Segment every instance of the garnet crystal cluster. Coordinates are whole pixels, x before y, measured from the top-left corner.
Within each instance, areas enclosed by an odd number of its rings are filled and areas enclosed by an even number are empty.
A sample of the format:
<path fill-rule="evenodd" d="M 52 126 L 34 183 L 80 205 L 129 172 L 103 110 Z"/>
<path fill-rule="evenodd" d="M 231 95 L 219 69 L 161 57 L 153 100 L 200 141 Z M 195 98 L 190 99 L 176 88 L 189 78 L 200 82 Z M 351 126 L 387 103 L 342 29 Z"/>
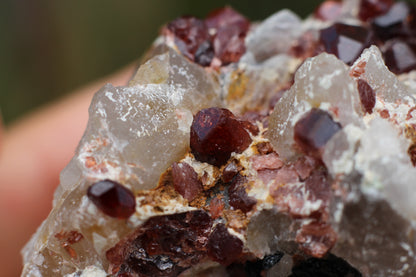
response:
<path fill-rule="evenodd" d="M 115 87 L 109 84 L 96 93 L 91 105 L 89 123 L 75 156 L 61 174 L 61 183 L 56 192 L 53 210 L 24 249 L 24 276 L 117 276 L 121 277 L 158 276 L 416 276 L 416 153 L 416 22 L 416 9 L 412 4 L 387 0 L 324 1 L 305 21 L 288 10 L 278 11 L 262 22 L 252 23 L 230 7 L 216 10 L 203 19 L 187 16 L 176 19 L 165 26 L 127 86 Z"/>

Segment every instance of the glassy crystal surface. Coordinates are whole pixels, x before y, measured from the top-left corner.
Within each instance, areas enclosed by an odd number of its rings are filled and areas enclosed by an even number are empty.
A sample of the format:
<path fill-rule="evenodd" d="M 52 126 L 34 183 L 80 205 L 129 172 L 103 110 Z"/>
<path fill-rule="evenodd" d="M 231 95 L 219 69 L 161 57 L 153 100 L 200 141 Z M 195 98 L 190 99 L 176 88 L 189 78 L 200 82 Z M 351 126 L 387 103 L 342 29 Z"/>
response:
<path fill-rule="evenodd" d="M 122 277 L 153 276 L 403 276 L 413 277 L 416 273 L 415 207 L 416 191 L 416 75 L 413 64 L 414 5 L 382 0 L 347 0 L 342 2 L 326 1 L 304 21 L 288 10 L 277 12 L 262 22 L 253 24 L 230 7 L 215 10 L 204 19 L 180 17 L 165 26 L 127 86 L 113 87 L 110 83 L 96 93 L 91 105 L 88 127 L 73 159 L 61 174 L 61 183 L 55 194 L 53 210 L 23 251 L 25 267 L 22 276 L 118 276 Z"/>

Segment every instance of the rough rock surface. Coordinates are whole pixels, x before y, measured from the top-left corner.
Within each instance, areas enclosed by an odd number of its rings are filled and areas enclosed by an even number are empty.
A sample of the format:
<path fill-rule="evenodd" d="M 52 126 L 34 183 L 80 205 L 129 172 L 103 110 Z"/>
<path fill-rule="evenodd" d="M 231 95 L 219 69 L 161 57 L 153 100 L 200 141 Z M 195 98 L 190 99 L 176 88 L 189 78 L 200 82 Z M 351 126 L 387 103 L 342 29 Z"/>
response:
<path fill-rule="evenodd" d="M 24 266 L 22 276 L 130 276 L 416 276 L 416 183 L 416 65 L 413 61 L 416 8 L 403 2 L 354 0 L 327 1 L 319 6 L 315 13 L 303 21 L 290 11 L 277 12 L 264 21 L 252 24 L 242 15 L 228 7 L 213 12 L 204 19 L 181 17 L 166 25 L 127 86 L 117 88 L 108 83 L 95 95 L 90 107 L 89 123 L 74 157 L 61 174 L 61 183 L 55 194 L 53 210 L 23 250 Z"/>

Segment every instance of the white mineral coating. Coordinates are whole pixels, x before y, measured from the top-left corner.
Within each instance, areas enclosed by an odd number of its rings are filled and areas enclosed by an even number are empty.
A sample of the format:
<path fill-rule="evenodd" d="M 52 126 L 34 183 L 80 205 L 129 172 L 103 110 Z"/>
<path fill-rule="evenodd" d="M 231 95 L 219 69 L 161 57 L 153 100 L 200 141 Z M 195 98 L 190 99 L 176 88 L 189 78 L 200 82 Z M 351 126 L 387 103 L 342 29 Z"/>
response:
<path fill-rule="evenodd" d="M 89 185 L 98 180 L 111 179 L 120 182 L 135 191 L 156 187 L 160 176 L 173 162 L 181 159 L 187 150 L 189 142 L 189 132 L 193 114 L 204 107 L 221 106 L 218 84 L 204 69 L 188 61 L 174 51 L 165 47 L 165 51 L 147 61 L 142 70 L 140 68 L 128 87 L 114 87 L 109 83 L 96 93 L 90 106 L 88 126 L 78 147 L 75 156 L 61 174 L 61 183 L 55 194 L 54 207 L 48 218 L 41 226 L 23 251 L 25 267 L 22 276 L 54 276 L 59 268 L 59 275 L 70 274 L 91 265 L 95 265 L 99 268 L 106 268 L 105 250 L 112 246 L 134 228 L 134 224 L 127 224 L 123 221 L 105 216 L 87 199 L 86 192 Z M 73 245 L 73 249 L 77 254 L 77 258 L 70 258 L 70 253 L 55 236 L 62 231 L 76 231 L 83 235 L 83 239 Z M 44 259 L 39 263 L 39 255 Z"/>
<path fill-rule="evenodd" d="M 399 135 L 399 130 L 393 126 L 390 122 L 377 118 L 371 122 L 369 127 L 363 134 L 359 148 L 355 158 L 356 164 L 356 170 L 363 175 L 362 189 L 365 193 L 373 196 L 381 194 L 394 209 L 400 214 L 407 219 L 416 222 L 416 211 L 415 207 L 416 191 L 416 168 L 413 166 L 407 153 L 409 142 L 403 137 Z"/>
<path fill-rule="evenodd" d="M 266 19 L 255 28 L 253 32 L 249 33 L 246 40 L 247 51 L 253 53 L 256 60 L 260 62 L 277 54 L 282 53 L 287 53 L 295 39 L 299 38 L 302 33 L 302 20 L 295 14 L 288 10 L 282 10 L 272 15 Z"/>
<path fill-rule="evenodd" d="M 397 100 L 404 100 L 411 95 L 407 87 L 403 83 L 398 80 L 397 76 L 388 69 L 385 64 L 380 51 L 377 46 L 374 45 L 369 48 L 364 50 L 362 54 L 359 59 L 358 58 L 352 67 L 352 69 L 365 63 L 365 66 L 363 67 L 364 73 L 360 74 L 360 78 L 366 80 L 367 82 L 372 88 L 376 94 L 376 95 L 382 97 L 386 101 L 390 102 L 394 102 Z"/>
<path fill-rule="evenodd" d="M 360 125 L 361 106 L 355 81 L 349 75 L 349 68 L 341 61 L 334 56 L 326 53 L 323 53 L 315 57 L 306 60 L 296 73 L 294 83 L 290 90 L 286 92 L 276 105 L 273 112 L 270 117 L 269 134 L 269 138 L 273 146 L 282 158 L 288 159 L 292 158 L 295 154 L 292 147 L 294 143 L 294 135 L 293 128 L 299 118 L 306 112 L 313 108 L 321 108 L 329 111 L 338 122 L 343 126 L 350 124 Z"/>

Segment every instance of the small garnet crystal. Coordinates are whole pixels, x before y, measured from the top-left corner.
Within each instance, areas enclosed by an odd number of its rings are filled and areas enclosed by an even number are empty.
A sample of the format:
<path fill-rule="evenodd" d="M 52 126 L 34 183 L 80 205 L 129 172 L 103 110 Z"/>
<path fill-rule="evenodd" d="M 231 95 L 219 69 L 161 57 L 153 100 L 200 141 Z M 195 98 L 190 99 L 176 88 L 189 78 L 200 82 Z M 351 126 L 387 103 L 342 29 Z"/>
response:
<path fill-rule="evenodd" d="M 209 163 L 216 166 L 222 166 L 227 162 L 233 152 L 240 153 L 244 151 L 250 144 L 252 140 L 249 134 L 244 127 L 244 124 L 239 120 L 229 111 L 229 110 L 215 107 L 202 110 L 196 114 L 191 125 L 190 144 L 191 150 L 197 160 Z"/>
<path fill-rule="evenodd" d="M 245 183 L 247 182 L 246 178 L 242 177 L 241 175 L 237 175 L 237 176 L 233 181 L 228 190 L 229 194 L 230 202 L 230 204 L 233 208 L 238 209 L 246 213 L 252 209 L 252 207 L 258 202 L 253 198 L 247 195 Z"/>
<path fill-rule="evenodd" d="M 360 3 L 358 16 L 361 20 L 366 21 L 373 18 L 384 14 L 390 9 L 394 2 L 393 0 L 361 0 Z"/>
<path fill-rule="evenodd" d="M 357 86 L 362 106 L 365 112 L 371 114 L 375 105 L 376 101 L 376 96 L 374 91 L 369 84 L 365 81 L 361 79 L 358 79 L 357 84 Z"/>
<path fill-rule="evenodd" d="M 405 41 L 400 39 L 398 40 L 391 40 L 386 43 L 387 46 L 384 52 L 384 57 L 386 65 L 389 69 L 391 71 L 396 74 L 400 74 L 408 72 L 412 70 L 416 69 L 416 45 L 415 41 Z"/>
<path fill-rule="evenodd" d="M 134 194 L 128 189 L 122 185 L 114 181 L 110 180 L 103 180 L 105 181 L 100 181 L 90 186 L 87 193 L 89 199 L 103 212 L 108 215 L 112 217 L 124 219 L 129 218 L 135 211 L 136 204 Z"/>
<path fill-rule="evenodd" d="M 207 40 L 209 36 L 208 34 L 208 30 L 203 20 L 199 19 L 195 17 L 188 16 L 184 16 L 174 20 L 167 25 L 167 29 L 174 34 L 175 43 L 180 51 L 187 57 L 193 61 L 195 55 L 201 44 Z"/>
<path fill-rule="evenodd" d="M 314 156 L 320 156 L 321 149 L 329 140 L 333 135 L 341 129 L 341 125 L 333 120 L 330 114 L 325 111 L 318 109 L 314 108 L 307 113 L 295 124 L 294 131 L 294 138 L 296 142 L 303 152 L 310 154 Z"/>
<path fill-rule="evenodd" d="M 393 38 L 398 37 L 403 37 L 412 36 L 416 25 L 416 12 L 415 8 L 410 4 L 402 1 L 396 3 L 390 8 L 386 14 L 379 16 L 374 19 L 372 23 L 372 27 L 375 32 L 376 36 L 383 41 Z"/>
<path fill-rule="evenodd" d="M 208 251 L 208 256 L 215 261 L 225 265 L 228 265 L 238 259 L 242 252 L 243 248 L 243 243 L 240 239 L 235 236 L 231 235 L 228 231 L 226 225 L 219 223 L 215 228 L 209 238 L 207 247 Z"/>
<path fill-rule="evenodd" d="M 190 165 L 186 163 L 174 163 L 172 166 L 172 172 L 173 184 L 176 191 L 189 201 L 192 201 L 203 189 L 201 181 L 198 179 L 198 175 Z"/>
<path fill-rule="evenodd" d="M 320 31 L 320 41 L 325 52 L 336 55 L 340 59 L 347 64 L 352 64 L 366 47 L 370 45 L 372 39 L 372 35 L 370 31 L 363 27 L 359 26 L 348 25 L 340 23 L 337 23 L 329 27 Z"/>

